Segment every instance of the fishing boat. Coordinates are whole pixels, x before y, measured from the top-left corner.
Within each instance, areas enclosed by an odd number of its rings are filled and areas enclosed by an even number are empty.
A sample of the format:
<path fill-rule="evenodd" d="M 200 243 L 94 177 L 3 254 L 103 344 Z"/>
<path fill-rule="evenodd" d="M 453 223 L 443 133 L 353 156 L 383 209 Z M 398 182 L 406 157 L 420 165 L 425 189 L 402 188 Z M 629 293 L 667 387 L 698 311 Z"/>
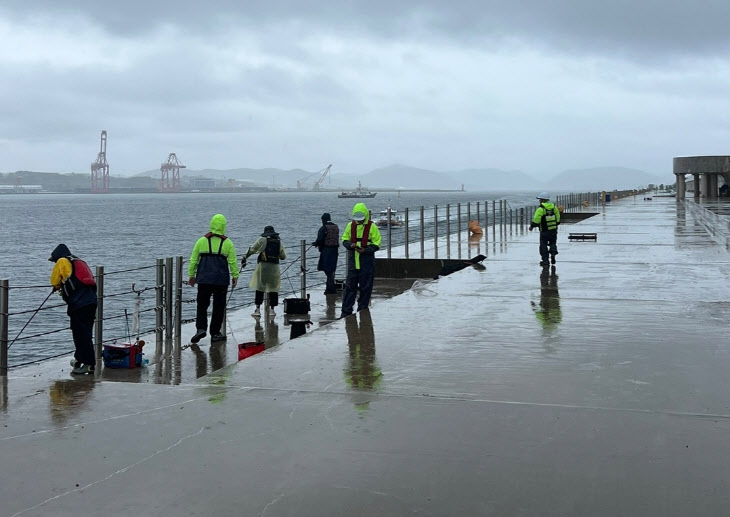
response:
<path fill-rule="evenodd" d="M 405 224 L 403 220 L 399 214 L 398 214 L 397 210 L 391 207 L 389 207 L 380 212 L 379 218 L 375 222 L 375 224 L 380 227 L 386 227 L 389 225 L 393 228 L 397 227 L 401 227 Z M 390 211 L 390 219 L 388 216 L 388 211 Z"/>
<path fill-rule="evenodd" d="M 360 182 L 358 182 L 358 188 L 352 191 L 344 191 L 338 194 L 338 198 L 374 198 L 377 193 L 371 192 L 367 188 L 363 188 Z"/>

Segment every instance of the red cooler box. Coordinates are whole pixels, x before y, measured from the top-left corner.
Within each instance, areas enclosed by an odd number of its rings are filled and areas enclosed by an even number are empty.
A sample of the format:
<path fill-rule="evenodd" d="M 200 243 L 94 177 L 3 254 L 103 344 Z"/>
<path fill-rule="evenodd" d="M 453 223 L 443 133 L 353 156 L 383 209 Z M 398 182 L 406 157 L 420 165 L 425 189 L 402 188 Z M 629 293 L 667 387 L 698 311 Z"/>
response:
<path fill-rule="evenodd" d="M 105 367 L 112 368 L 133 368 L 141 366 L 142 360 L 142 347 L 138 344 L 122 343 L 124 344 L 116 344 L 104 345 L 102 357 Z"/>

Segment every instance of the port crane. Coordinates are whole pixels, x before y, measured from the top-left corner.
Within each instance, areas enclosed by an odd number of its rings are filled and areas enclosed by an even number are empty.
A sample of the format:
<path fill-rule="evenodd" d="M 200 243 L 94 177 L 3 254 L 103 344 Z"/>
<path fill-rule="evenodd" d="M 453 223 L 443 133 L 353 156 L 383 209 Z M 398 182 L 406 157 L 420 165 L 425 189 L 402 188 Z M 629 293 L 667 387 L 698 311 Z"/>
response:
<path fill-rule="evenodd" d="M 175 153 L 170 153 L 166 162 L 161 164 L 161 178 L 159 188 L 160 191 L 165 192 L 180 192 L 180 169 L 186 168 L 186 166 L 180 163 Z"/>
<path fill-rule="evenodd" d="M 312 189 L 316 191 L 320 190 L 322 184 L 325 178 L 327 178 L 330 170 L 333 164 L 329 164 L 325 169 L 315 172 L 297 181 L 297 189 L 301 190 L 305 190 L 304 184 L 308 179 L 316 175 L 320 175 L 318 179 L 315 182 Z"/>
<path fill-rule="evenodd" d="M 91 193 L 105 193 L 109 192 L 109 165 L 106 158 L 107 138 L 107 131 L 101 130 L 100 149 L 96 161 L 91 164 Z"/>

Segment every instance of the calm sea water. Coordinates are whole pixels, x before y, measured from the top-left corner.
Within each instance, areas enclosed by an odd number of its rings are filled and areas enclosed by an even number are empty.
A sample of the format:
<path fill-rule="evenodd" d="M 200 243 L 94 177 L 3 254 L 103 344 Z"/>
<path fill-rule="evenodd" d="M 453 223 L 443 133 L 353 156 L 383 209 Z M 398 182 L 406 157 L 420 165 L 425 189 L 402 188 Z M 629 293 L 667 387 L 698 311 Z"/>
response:
<path fill-rule="evenodd" d="M 414 212 L 418 207 L 506 199 L 513 208 L 534 204 L 534 192 L 511 192 L 489 193 L 479 192 L 405 193 L 378 193 L 377 198 L 363 200 L 341 199 L 333 192 L 282 192 L 259 194 L 148 194 L 74 195 L 48 194 L 0 196 L 0 210 L 3 215 L 3 245 L 0 251 L 0 279 L 9 279 L 11 324 L 8 338 L 13 339 L 48 294 L 48 281 L 53 264 L 47 260 L 57 243 L 66 243 L 73 253 L 87 261 L 91 267 L 101 265 L 105 266 L 105 296 L 105 320 L 105 338 L 126 336 L 128 326 L 131 332 L 135 294 L 129 292 L 134 282 L 137 289 L 155 286 L 154 264 L 157 258 L 181 255 L 187 260 L 196 239 L 207 232 L 210 219 L 216 213 L 223 213 L 228 221 L 227 233 L 240 256 L 255 241 L 266 225 L 273 225 L 280 234 L 289 258 L 283 269 L 300 255 L 300 240 L 312 243 L 321 224 L 320 215 L 329 211 L 334 221 L 344 230 L 355 201 L 364 201 L 374 214 L 390 205 L 402 212 L 406 206 Z M 53 294 L 44 307 L 57 307 L 39 312 L 10 350 L 10 365 L 17 364 L 73 350 L 70 331 L 47 334 L 68 325 L 62 300 Z M 253 294 L 247 285 L 255 264 L 251 264 L 244 271 L 230 303 L 233 308 L 251 303 Z M 154 289 L 141 294 L 142 309 L 141 332 L 154 327 Z M 282 292 L 299 288 L 298 264 L 294 264 L 282 278 Z M 323 275 L 316 272 L 317 251 L 308 252 L 309 283 L 313 285 L 323 282 Z M 194 302 L 184 305 L 183 318 L 194 318 Z M 190 300 L 195 297 L 195 289 L 185 286 L 183 297 Z"/>

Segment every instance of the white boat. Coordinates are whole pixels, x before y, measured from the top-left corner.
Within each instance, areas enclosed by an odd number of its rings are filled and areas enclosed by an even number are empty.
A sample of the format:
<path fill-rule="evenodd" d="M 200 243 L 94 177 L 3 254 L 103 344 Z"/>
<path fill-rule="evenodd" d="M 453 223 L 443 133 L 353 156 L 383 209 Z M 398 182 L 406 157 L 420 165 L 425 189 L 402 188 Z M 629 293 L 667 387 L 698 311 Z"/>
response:
<path fill-rule="evenodd" d="M 405 224 L 403 220 L 399 214 L 398 214 L 397 210 L 391 207 L 388 207 L 380 212 L 379 218 L 375 222 L 376 225 L 380 227 L 386 227 L 390 224 L 391 227 L 401 227 Z M 389 220 L 388 213 L 390 209 L 390 218 Z"/>

